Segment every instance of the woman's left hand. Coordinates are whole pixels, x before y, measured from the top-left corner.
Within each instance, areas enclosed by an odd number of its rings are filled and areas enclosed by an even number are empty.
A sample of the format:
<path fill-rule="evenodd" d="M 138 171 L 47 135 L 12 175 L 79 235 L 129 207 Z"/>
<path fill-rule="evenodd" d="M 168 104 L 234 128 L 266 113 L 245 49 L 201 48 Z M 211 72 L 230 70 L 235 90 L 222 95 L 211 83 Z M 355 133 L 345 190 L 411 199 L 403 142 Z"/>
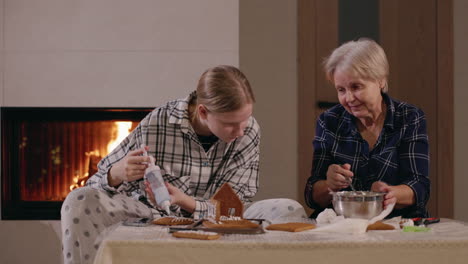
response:
<path fill-rule="evenodd" d="M 384 201 L 383 203 L 385 208 L 389 205 L 397 202 L 396 194 L 394 188 L 393 189 L 394 186 L 389 185 L 384 182 L 380 181 L 376 181 L 378 182 L 374 182 L 371 187 L 371 191 L 378 192 L 383 192 L 387 194 L 384 197 Z"/>

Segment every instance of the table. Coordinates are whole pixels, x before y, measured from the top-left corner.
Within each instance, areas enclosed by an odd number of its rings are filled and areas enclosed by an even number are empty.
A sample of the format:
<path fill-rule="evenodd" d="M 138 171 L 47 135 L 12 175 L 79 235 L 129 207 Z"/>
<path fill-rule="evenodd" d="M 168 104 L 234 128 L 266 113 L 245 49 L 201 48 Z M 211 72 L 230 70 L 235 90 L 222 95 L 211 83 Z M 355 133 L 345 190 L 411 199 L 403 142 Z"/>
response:
<path fill-rule="evenodd" d="M 119 226 L 108 235 L 101 245 L 95 260 L 97 264 L 111 263 L 115 264 L 126 263 L 201 263 L 205 264 L 214 263 L 218 264 L 223 263 L 288 263 L 335 263 L 384 264 L 409 263 L 413 264 L 422 263 L 426 264 L 433 263 L 468 264 L 468 223 L 447 219 L 441 219 L 441 223 L 430 225 L 431 231 L 424 233 L 405 233 L 400 230 L 372 231 L 357 235 L 338 233 L 316 232 L 312 230 L 296 233 L 276 231 L 268 231 L 264 234 L 254 235 L 242 235 L 238 234 L 224 235 L 218 240 L 210 241 L 174 238 L 168 232 L 168 228 L 156 226 L 140 227 Z"/>

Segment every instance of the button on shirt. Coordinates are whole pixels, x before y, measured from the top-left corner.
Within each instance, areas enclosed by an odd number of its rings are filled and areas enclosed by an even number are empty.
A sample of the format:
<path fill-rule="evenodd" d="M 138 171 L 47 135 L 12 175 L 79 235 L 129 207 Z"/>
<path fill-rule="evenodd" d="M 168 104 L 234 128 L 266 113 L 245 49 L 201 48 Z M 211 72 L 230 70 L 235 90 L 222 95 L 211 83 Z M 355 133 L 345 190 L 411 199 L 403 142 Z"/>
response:
<path fill-rule="evenodd" d="M 150 147 L 149 154 L 155 157 L 156 163 L 164 172 L 163 179 L 195 199 L 196 203 L 195 211 L 192 216 L 197 219 L 206 216 L 209 208 L 208 201 L 224 183 L 228 182 L 244 203 L 249 203 L 256 193 L 258 188 L 260 129 L 255 119 L 250 117 L 243 136 L 228 144 L 220 140 L 212 144 L 208 151 L 204 149 L 190 123 L 189 118 L 188 105 L 192 97 L 196 96 L 195 91 L 188 98 L 172 101 L 163 106 L 157 108 L 147 115 L 125 140 L 98 164 L 98 172 L 87 181 L 87 185 L 113 193 L 121 192 L 140 200 L 148 199 L 144 190 L 143 179 L 132 182 L 124 182 L 116 188 L 112 187 L 108 184 L 107 175 L 112 165 L 125 157 L 128 152 L 139 148 L 143 143 Z M 180 211 L 176 205 L 170 208 L 186 216 L 188 212 Z"/>
<path fill-rule="evenodd" d="M 369 145 L 361 136 L 356 126 L 356 118 L 347 112 L 342 105 L 335 106 L 320 115 L 317 122 L 316 133 L 313 143 L 314 153 L 311 176 L 308 180 L 305 191 L 305 198 L 309 207 L 316 209 L 314 213 L 315 216 L 324 209 L 314 202 L 312 198 L 313 192 L 313 184 L 320 180 L 326 180 L 326 175 L 328 168 L 331 164 L 350 164 L 352 172 L 354 173 L 353 184 L 356 190 L 370 190 L 372 184 L 376 181 L 382 181 L 390 185 L 398 185 L 403 184 L 408 186 L 414 191 L 416 204 L 402 209 L 394 209 L 390 217 L 400 215 L 404 217 L 427 217 L 426 205 L 430 195 L 429 164 L 429 148 L 425 116 L 423 112 L 414 106 L 393 99 L 385 94 L 381 94 L 387 106 L 387 113 L 381 133 L 373 149 L 369 151 Z"/>

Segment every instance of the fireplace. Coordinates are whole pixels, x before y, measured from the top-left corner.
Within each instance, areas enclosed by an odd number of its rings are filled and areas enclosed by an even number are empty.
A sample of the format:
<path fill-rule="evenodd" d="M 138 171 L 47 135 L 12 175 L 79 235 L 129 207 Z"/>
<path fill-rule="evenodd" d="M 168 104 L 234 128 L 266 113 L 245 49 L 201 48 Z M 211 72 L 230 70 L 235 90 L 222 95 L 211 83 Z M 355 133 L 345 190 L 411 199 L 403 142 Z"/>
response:
<path fill-rule="evenodd" d="M 118 144 L 152 109 L 146 108 L 35 108 L 1 107 L 2 168 L 1 177 L 1 212 L 3 220 L 59 220 L 61 205 L 66 196 L 71 190 L 83 186 L 87 179 L 96 171 L 99 160 Z"/>

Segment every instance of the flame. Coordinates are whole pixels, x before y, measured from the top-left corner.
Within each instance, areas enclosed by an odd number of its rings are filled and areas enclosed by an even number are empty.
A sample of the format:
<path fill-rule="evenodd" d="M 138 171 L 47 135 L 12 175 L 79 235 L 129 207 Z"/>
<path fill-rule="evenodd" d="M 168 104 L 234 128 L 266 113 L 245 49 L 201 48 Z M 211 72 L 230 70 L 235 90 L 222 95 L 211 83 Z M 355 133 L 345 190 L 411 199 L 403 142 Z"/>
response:
<path fill-rule="evenodd" d="M 117 127 L 114 136 L 114 140 L 109 142 L 108 146 L 107 144 L 107 150 L 109 154 L 115 147 L 117 147 L 119 143 L 120 144 L 121 141 L 127 137 L 130 132 L 130 130 L 132 126 L 132 122 L 125 122 L 122 121 L 118 122 L 114 122 Z"/>
<path fill-rule="evenodd" d="M 129 134 L 132 126 L 132 122 L 130 120 L 129 122 L 123 121 L 115 122 L 116 129 L 112 131 L 112 138 L 107 145 L 107 152 L 102 154 L 106 155 L 111 152 L 114 148 L 118 146 L 122 140 L 126 138 Z M 89 176 L 89 172 L 87 172 L 83 175 L 76 175 L 73 179 L 73 184 L 69 187 L 71 191 L 77 188 L 84 186 Z M 99 150 L 93 150 L 95 151 L 85 152 L 87 159 L 89 164 L 94 157 L 94 159 L 99 158 L 96 162 L 100 160 L 101 156 L 100 155 Z"/>

